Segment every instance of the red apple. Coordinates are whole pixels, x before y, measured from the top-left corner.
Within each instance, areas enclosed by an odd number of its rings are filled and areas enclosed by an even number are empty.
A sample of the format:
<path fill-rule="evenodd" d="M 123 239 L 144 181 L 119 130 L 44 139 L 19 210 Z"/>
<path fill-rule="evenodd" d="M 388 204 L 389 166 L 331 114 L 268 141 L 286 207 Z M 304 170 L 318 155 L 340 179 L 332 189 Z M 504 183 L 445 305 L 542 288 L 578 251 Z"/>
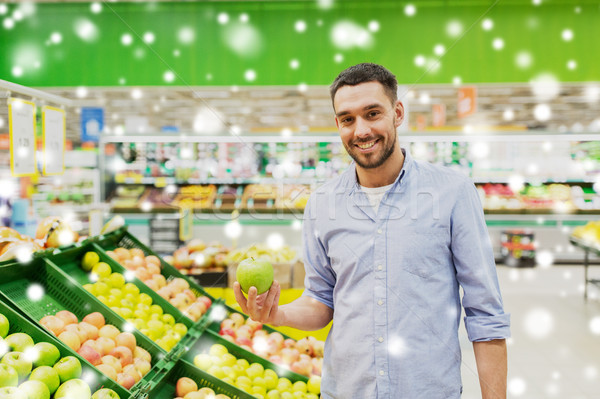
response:
<path fill-rule="evenodd" d="M 101 363 L 101 355 L 94 349 L 91 346 L 87 345 L 83 345 L 78 351 L 79 354 L 89 362 L 93 365 L 95 366 Z"/>
<path fill-rule="evenodd" d="M 66 310 L 63 310 L 56 313 L 56 317 L 60 318 L 64 323 L 65 325 L 66 326 L 70 324 L 78 323 L 78 320 L 76 316 L 71 312 Z"/>
<path fill-rule="evenodd" d="M 117 378 L 116 382 L 120 385 L 129 390 L 134 384 L 135 386 L 135 379 L 131 376 L 127 374 L 121 373 L 117 374 Z"/>
<path fill-rule="evenodd" d="M 133 360 L 133 356 L 131 351 L 129 348 L 122 346 L 116 346 L 110 353 L 110 355 L 115 357 L 120 360 L 122 367 L 124 367 L 127 365 L 131 364 Z"/>

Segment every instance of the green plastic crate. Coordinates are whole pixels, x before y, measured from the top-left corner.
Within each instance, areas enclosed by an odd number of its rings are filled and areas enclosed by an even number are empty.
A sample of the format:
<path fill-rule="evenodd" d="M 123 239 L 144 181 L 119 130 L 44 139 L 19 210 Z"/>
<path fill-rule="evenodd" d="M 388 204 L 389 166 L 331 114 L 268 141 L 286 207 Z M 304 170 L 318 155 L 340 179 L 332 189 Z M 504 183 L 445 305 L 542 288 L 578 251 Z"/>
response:
<path fill-rule="evenodd" d="M 41 329 L 47 331 L 38 323 L 45 315 L 55 315 L 58 311 L 67 310 L 75 314 L 80 321 L 88 314 L 94 312 L 100 312 L 104 317 L 107 324 L 111 324 L 123 331 L 131 331 L 136 339 L 137 345 L 149 352 L 152 357 L 152 365 L 166 356 L 163 350 L 135 328 L 129 329 L 130 325 L 65 274 L 45 259 L 35 258 L 32 262 L 25 264 L 14 263 L 3 267 L 1 271 L 2 277 L 0 284 L 0 292 L 7 303 L 15 309 L 19 309 L 29 320 Z M 41 288 L 41 297 L 37 300 L 31 299 L 28 290 L 32 287 Z M 131 388 L 133 389 L 144 380 L 141 380 Z"/>
<path fill-rule="evenodd" d="M 250 363 L 261 363 L 265 369 L 271 369 L 276 372 L 279 377 L 284 377 L 289 379 L 293 382 L 300 381 L 307 382 L 308 378 L 276 364 L 266 359 L 246 350 L 235 344 L 223 338 L 216 333 L 210 330 L 206 330 L 195 342 L 187 351 L 181 358 L 193 364 L 195 356 L 201 353 L 207 353 L 213 344 L 220 344 L 226 347 L 230 353 L 239 359 L 244 358 Z"/>
<path fill-rule="evenodd" d="M 145 256 L 153 255 L 159 258 L 161 265 L 161 273 L 167 280 L 170 278 L 184 278 L 189 284 L 191 289 L 197 297 L 201 295 L 207 296 L 214 302 L 217 300 L 207 292 L 197 283 L 194 280 L 183 274 L 177 269 L 163 260 L 161 256 L 156 253 L 151 249 L 142 243 L 135 237 L 127 231 L 127 225 L 112 233 L 102 236 L 100 236 L 94 241 L 106 251 L 121 247 L 129 249 L 136 248 L 140 249 L 144 252 Z"/>
<path fill-rule="evenodd" d="M 199 369 L 192 364 L 181 359 L 174 363 L 165 364 L 161 374 L 147 386 L 151 387 L 148 392 L 140 391 L 133 395 L 135 399 L 147 397 L 150 399 L 172 399 L 176 397 L 176 385 L 179 378 L 184 377 L 188 377 L 195 381 L 199 388 L 206 387 L 213 389 L 216 394 L 223 394 L 227 395 L 232 399 L 254 399 L 255 397 Z"/>
<path fill-rule="evenodd" d="M 62 251 L 46 259 L 54 264 L 76 281 L 82 285 L 92 283 L 90 279 L 90 274 L 84 271 L 80 266 L 82 257 L 89 251 L 96 252 L 99 256 L 101 262 L 106 262 L 111 268 L 113 272 L 117 272 L 124 275 L 128 270 L 126 269 L 113 259 L 99 246 L 91 241 L 86 244 L 75 248 Z M 189 329 L 194 323 L 189 318 L 185 317 L 181 311 L 172 305 L 136 277 L 132 276 L 130 282 L 134 284 L 139 288 L 140 292 L 149 295 L 152 299 L 154 304 L 161 306 L 164 312 L 170 314 L 174 317 L 175 321 L 183 324 Z"/>
<path fill-rule="evenodd" d="M 61 358 L 68 356 L 73 356 L 79 359 L 82 366 L 82 377 L 90 386 L 93 392 L 101 388 L 109 388 L 116 392 L 121 399 L 126 399 L 130 397 L 130 393 L 125 389 L 104 375 L 77 353 L 73 351 L 63 343 L 52 335 L 43 330 L 18 313 L 7 305 L 7 304 L 0 300 L 0 314 L 4 315 L 8 320 L 10 324 L 9 334 L 18 333 L 25 333 L 29 335 L 35 343 L 46 342 L 53 344 L 59 350 Z"/>

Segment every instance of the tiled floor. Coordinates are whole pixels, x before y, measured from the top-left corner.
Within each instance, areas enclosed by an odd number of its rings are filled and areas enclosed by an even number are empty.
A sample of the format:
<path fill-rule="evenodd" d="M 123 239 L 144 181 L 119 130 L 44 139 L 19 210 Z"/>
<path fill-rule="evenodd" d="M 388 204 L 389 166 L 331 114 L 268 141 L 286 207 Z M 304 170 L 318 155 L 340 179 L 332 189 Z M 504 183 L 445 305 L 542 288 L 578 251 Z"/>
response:
<path fill-rule="evenodd" d="M 582 266 L 557 265 L 547 268 L 518 269 L 499 266 L 498 271 L 506 311 L 511 313 L 512 337 L 508 342 L 509 373 L 508 378 L 508 398 L 523 398 L 600 399 L 600 289 L 590 285 L 588 302 L 583 300 L 584 271 Z M 463 399 L 481 398 L 472 347 L 463 329 L 461 336 L 463 351 Z M 592 266 L 589 275 L 600 278 L 600 266 Z"/>

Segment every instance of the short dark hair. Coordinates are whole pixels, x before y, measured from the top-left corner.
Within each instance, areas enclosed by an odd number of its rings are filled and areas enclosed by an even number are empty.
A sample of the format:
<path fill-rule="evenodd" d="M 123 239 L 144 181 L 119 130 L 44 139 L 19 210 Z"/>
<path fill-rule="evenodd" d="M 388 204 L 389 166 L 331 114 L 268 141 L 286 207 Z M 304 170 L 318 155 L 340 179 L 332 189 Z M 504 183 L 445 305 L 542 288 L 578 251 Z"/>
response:
<path fill-rule="evenodd" d="M 397 88 L 398 86 L 396 78 L 388 69 L 380 65 L 372 63 L 362 63 L 350 67 L 341 72 L 330 86 L 330 93 L 333 104 L 335 95 L 340 88 L 347 85 L 353 86 L 367 82 L 376 81 L 382 84 L 385 92 L 393 104 L 397 99 Z"/>

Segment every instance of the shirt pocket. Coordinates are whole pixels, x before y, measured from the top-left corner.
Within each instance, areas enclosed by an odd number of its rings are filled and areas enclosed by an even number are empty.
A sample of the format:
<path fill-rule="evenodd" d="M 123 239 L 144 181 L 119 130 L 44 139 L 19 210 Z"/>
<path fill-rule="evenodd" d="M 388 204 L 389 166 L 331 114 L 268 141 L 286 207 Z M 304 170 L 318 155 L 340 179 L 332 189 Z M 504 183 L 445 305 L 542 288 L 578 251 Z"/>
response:
<path fill-rule="evenodd" d="M 429 278 L 441 270 L 448 264 L 447 260 L 449 255 L 448 240 L 449 234 L 447 228 L 437 228 L 421 229 L 417 228 L 405 230 L 400 237 L 401 243 L 396 243 L 392 242 L 392 253 L 396 254 L 401 263 L 401 268 L 405 271 L 425 279 Z"/>

